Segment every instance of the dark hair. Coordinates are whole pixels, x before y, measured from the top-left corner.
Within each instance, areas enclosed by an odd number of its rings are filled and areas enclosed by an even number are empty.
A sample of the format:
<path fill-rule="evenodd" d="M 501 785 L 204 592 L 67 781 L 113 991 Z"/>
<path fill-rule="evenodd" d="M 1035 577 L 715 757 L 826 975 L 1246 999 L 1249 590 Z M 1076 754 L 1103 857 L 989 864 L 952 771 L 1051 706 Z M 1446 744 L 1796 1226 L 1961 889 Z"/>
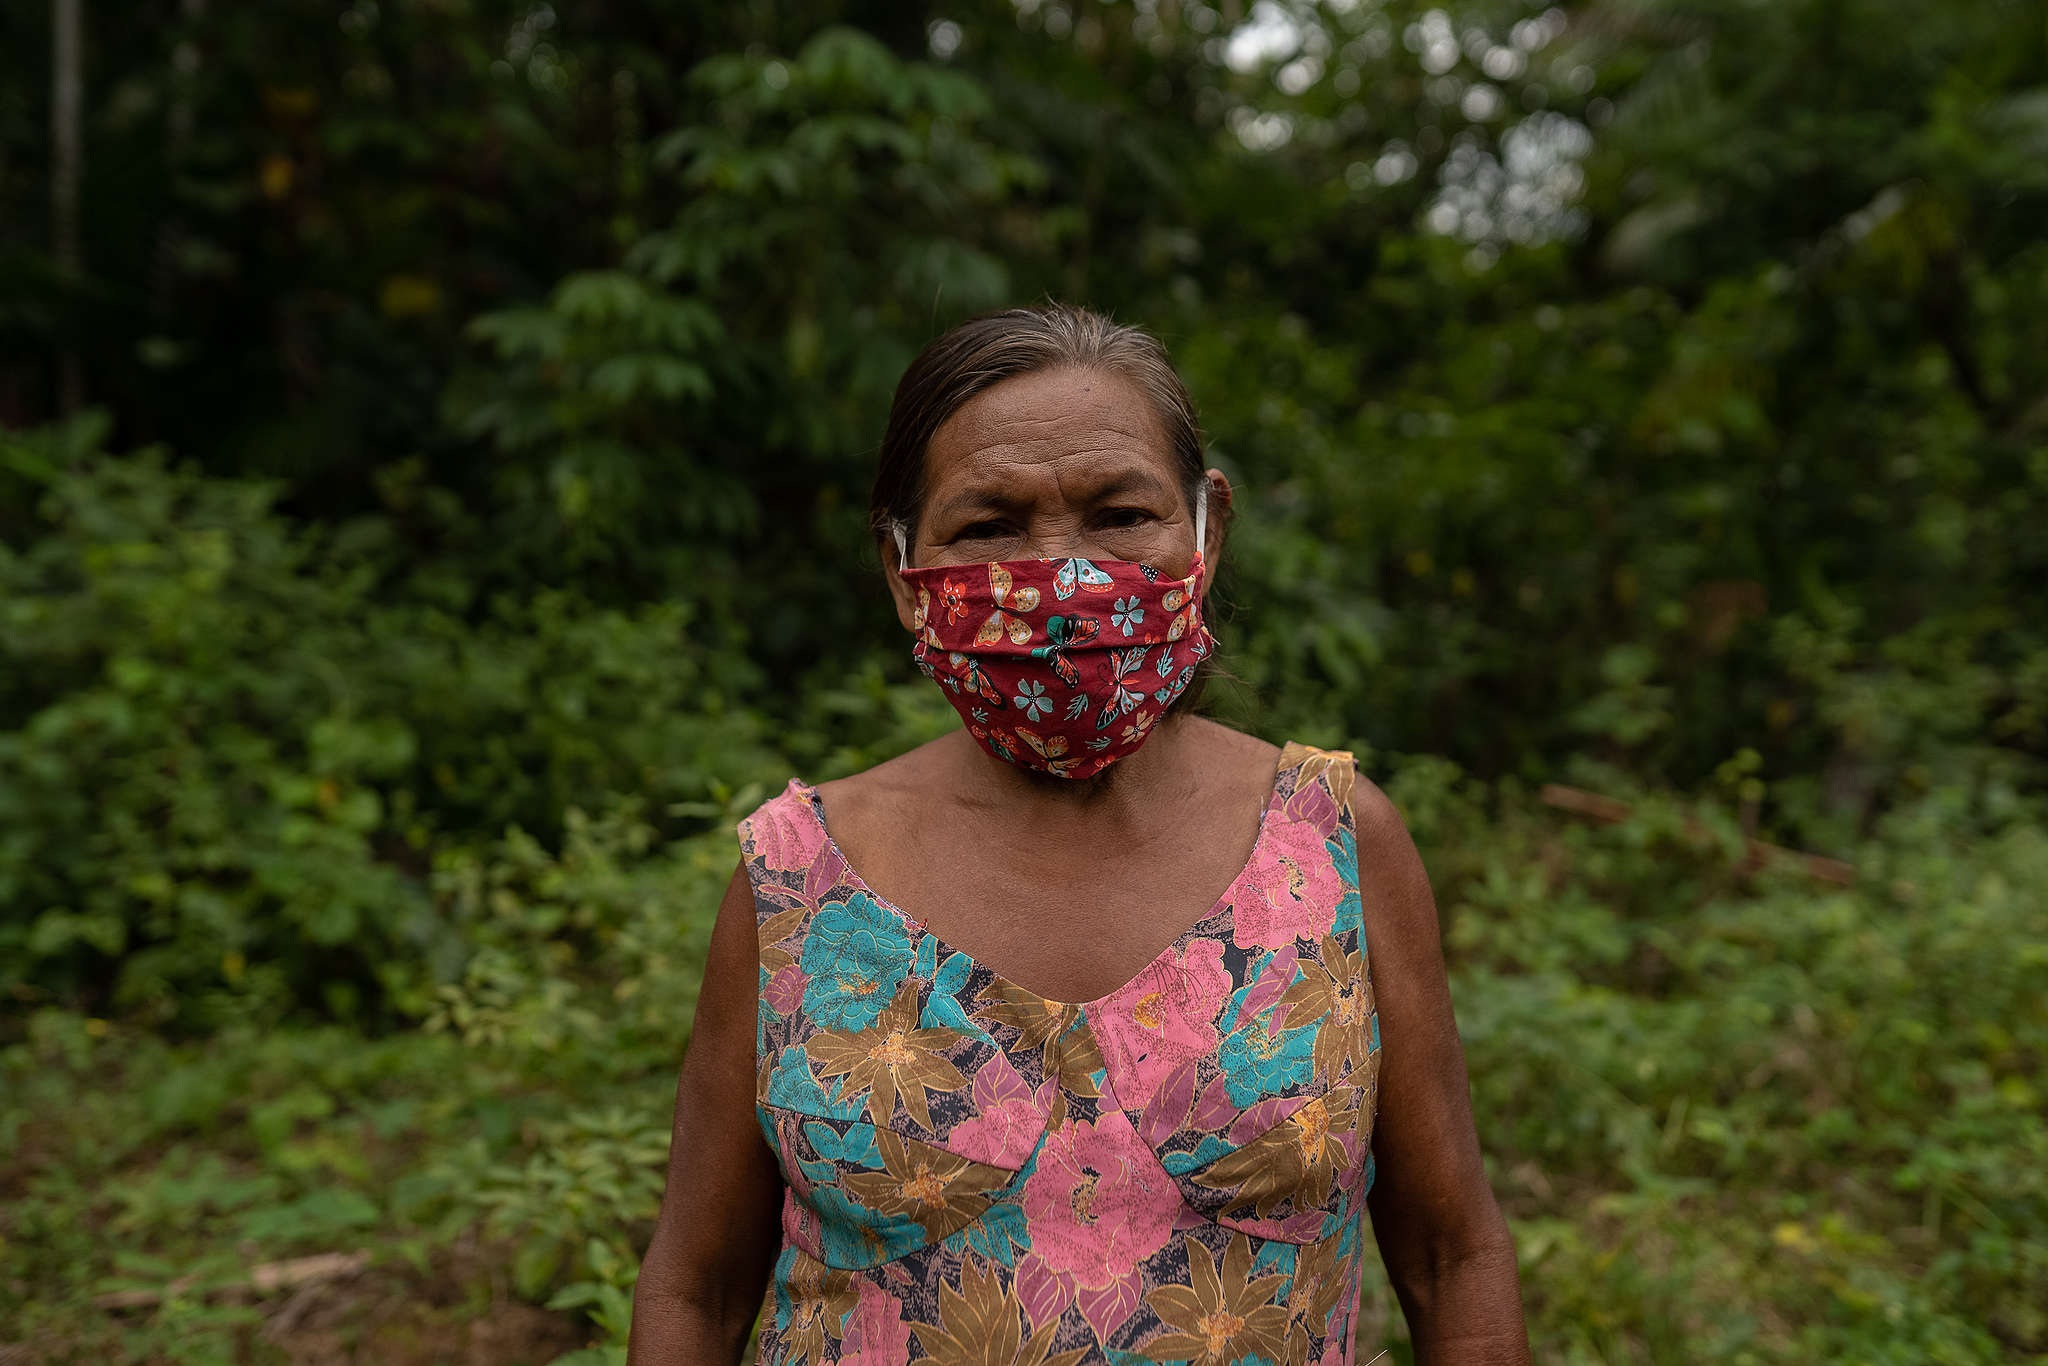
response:
<path fill-rule="evenodd" d="M 870 523 L 875 536 L 886 539 L 896 523 L 913 539 L 925 496 L 925 455 L 933 434 L 970 399 L 1004 379 L 1037 371 L 1070 367 L 1111 372 L 1133 383 L 1148 400 L 1165 433 L 1190 508 L 1198 494 L 1206 463 L 1203 436 L 1190 397 L 1161 344 L 1148 333 L 1080 307 L 1050 303 L 986 314 L 956 326 L 931 343 L 912 362 L 897 385 L 882 443 L 870 501 Z M 1221 518 L 1224 509 L 1212 507 L 1211 518 Z"/>

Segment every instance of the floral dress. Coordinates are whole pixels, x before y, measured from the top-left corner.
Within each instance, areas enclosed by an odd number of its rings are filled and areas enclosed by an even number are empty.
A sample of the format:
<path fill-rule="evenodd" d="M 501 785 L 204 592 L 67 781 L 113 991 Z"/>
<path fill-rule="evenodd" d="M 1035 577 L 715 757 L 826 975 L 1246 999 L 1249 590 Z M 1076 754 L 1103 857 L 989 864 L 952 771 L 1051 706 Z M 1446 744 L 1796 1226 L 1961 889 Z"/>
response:
<path fill-rule="evenodd" d="M 786 1179 L 781 1246 L 759 1327 L 762 1363 L 1190 1363 L 1350 1363 L 1379 1056 L 1378 1027 L 1361 924 L 1350 754 L 1287 746 L 1249 861 L 1215 905 L 1125 985 L 1087 1004 L 1045 1000 L 952 948 L 866 886 L 829 837 L 816 789 L 795 781 L 738 827 L 760 927 L 757 1117 Z"/>

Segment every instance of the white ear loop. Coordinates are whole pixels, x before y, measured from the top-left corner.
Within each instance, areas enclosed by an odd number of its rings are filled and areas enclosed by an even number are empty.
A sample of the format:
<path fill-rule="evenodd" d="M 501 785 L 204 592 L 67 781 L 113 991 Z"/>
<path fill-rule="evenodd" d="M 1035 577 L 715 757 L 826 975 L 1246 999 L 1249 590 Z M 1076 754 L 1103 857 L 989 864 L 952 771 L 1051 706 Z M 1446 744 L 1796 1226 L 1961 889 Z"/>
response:
<path fill-rule="evenodd" d="M 907 559 L 907 546 L 904 528 L 900 522 L 892 522 L 891 527 L 894 538 L 899 550 L 899 572 L 910 568 Z"/>

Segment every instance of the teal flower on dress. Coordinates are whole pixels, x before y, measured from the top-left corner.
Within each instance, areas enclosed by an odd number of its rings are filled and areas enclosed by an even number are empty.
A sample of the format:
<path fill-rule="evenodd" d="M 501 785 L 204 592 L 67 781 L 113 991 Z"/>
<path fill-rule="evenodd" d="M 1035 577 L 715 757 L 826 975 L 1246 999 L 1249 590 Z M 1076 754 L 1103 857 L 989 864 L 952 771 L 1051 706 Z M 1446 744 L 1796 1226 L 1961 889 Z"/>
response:
<path fill-rule="evenodd" d="M 866 1108 L 864 1098 L 840 1099 L 845 1083 L 843 1078 L 835 1079 L 829 1093 L 817 1080 L 811 1069 L 809 1056 L 800 1044 L 785 1050 L 771 1070 L 766 1100 L 768 1104 L 810 1115 L 836 1119 L 852 1119 L 862 1114 Z M 775 1139 L 771 1131 L 770 1142 L 774 1145 Z"/>
<path fill-rule="evenodd" d="M 1053 707 L 1052 701 L 1044 697 L 1044 684 L 1028 679 L 1018 682 L 1018 694 L 1011 701 L 1024 712 L 1026 720 L 1035 720 L 1041 714 L 1049 714 Z"/>
<path fill-rule="evenodd" d="M 1268 1031 L 1273 1016 L 1270 1008 L 1242 1025 L 1223 1040 L 1217 1058 L 1225 1076 L 1226 1092 L 1233 1104 L 1247 1109 L 1261 1098 L 1307 1084 L 1312 1077 L 1315 1027 L 1283 1028 L 1277 1035 Z M 1224 1018 L 1235 1016 L 1250 986 L 1236 992 Z"/>
<path fill-rule="evenodd" d="M 857 1031 L 873 1024 L 894 996 L 899 983 L 909 972 L 913 950 L 899 918 L 864 892 L 855 893 L 843 902 L 828 902 L 816 915 L 805 938 L 800 965 L 809 978 L 803 998 L 804 1007 L 820 1025 L 834 1030 Z"/>
<path fill-rule="evenodd" d="M 926 1243 L 924 1227 L 909 1217 L 882 1213 L 855 1202 L 838 1185 L 820 1185 L 811 1192 L 808 1202 L 819 1217 L 823 1259 L 828 1266 L 844 1268 L 875 1267 L 908 1255 Z"/>
<path fill-rule="evenodd" d="M 1325 843 L 1344 890 L 1336 907 L 1331 933 L 1340 938 L 1350 932 L 1362 933 L 1362 909 L 1358 883 L 1358 858 L 1355 832 L 1349 829 L 1341 829 Z"/>
<path fill-rule="evenodd" d="M 1162 1166 L 1172 1175 L 1179 1176 L 1195 1171 L 1230 1154 L 1236 1149 L 1226 1138 L 1217 1134 L 1204 1134 L 1194 1150 L 1168 1153 L 1162 1159 Z"/>

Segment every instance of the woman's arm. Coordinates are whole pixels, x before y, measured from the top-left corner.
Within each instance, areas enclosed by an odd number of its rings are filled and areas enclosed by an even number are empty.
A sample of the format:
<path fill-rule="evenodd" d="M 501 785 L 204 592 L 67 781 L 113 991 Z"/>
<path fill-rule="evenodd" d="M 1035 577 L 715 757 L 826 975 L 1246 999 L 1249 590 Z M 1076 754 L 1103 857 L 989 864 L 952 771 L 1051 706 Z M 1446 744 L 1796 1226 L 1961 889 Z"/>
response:
<path fill-rule="evenodd" d="M 753 900 L 744 867 L 737 871 L 720 905 L 690 1039 L 680 1073 L 666 1188 L 656 1228 L 635 1287 L 628 1366 L 693 1366 L 710 1362 L 738 1363 L 744 1350 L 779 1240 L 781 1174 L 755 1120 L 755 1046 L 758 948 Z"/>
<path fill-rule="evenodd" d="M 1471 1111 L 1467 1074 L 1451 1004 L 1433 897 L 1422 862 L 1397 812 L 1380 789 L 1361 779 L 1355 797 L 1364 921 L 1383 1040 L 1377 1117 L 1373 1142 L 1377 1176 L 1367 1202 L 1381 1254 L 1409 1325 L 1417 1362 L 1514 1366 L 1531 1361 L 1511 1235 L 1487 1183 Z"/>

